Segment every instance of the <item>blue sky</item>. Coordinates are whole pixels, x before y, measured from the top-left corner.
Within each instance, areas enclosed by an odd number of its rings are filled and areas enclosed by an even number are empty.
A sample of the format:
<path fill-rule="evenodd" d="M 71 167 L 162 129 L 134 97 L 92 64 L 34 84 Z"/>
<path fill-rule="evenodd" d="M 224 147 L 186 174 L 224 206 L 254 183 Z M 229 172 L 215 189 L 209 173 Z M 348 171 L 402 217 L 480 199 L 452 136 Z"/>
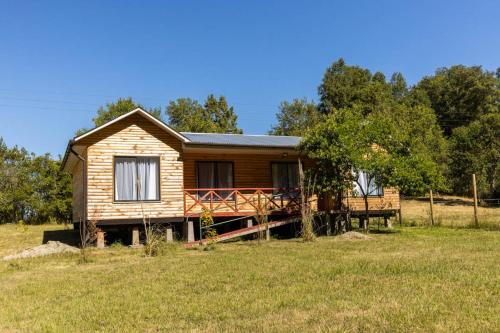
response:
<path fill-rule="evenodd" d="M 9 146 L 17 144 L 37 153 L 62 154 L 68 140 L 79 127 L 91 127 L 91 120 L 99 106 L 122 97 L 130 96 L 147 107 L 167 105 L 169 101 L 183 96 L 203 100 L 209 93 L 224 94 L 239 116 L 239 124 L 246 133 L 264 134 L 274 121 L 280 101 L 301 97 L 317 100 L 317 89 L 326 68 L 340 56 L 350 64 L 355 64 L 390 75 L 394 71 L 401 71 L 410 83 L 416 83 L 422 76 L 432 74 L 436 68 L 455 64 L 480 65 L 492 71 L 500 65 L 500 1 L 191 1 L 0 1 L 0 134 Z"/>

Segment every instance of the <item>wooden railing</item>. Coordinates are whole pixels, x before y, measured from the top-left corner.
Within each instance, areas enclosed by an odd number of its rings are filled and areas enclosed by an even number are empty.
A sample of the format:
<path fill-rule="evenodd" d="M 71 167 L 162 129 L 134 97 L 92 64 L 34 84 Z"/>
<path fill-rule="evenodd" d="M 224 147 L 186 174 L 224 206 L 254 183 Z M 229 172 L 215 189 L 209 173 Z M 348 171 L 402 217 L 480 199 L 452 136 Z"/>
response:
<path fill-rule="evenodd" d="M 280 213 L 279 212 L 291 214 L 300 210 L 300 189 L 264 188 L 199 188 L 197 189 L 184 189 L 184 215 L 189 217 L 198 216 L 204 209 L 210 211 L 213 216 L 237 216 L 254 215 L 258 212 Z"/>

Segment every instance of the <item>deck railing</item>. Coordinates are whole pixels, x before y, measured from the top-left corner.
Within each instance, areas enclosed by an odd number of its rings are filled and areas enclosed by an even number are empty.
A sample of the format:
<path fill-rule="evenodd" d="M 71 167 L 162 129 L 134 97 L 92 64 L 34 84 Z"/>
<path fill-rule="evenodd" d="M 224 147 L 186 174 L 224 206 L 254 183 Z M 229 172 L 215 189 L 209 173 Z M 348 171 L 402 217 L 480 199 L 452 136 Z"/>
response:
<path fill-rule="evenodd" d="M 266 211 L 290 213 L 300 210 L 300 189 L 267 188 L 199 188 L 195 189 L 184 189 L 184 215 L 189 217 L 198 216 L 203 210 L 207 210 L 211 212 L 213 216 L 238 216 L 253 215 L 257 212 L 265 210 Z"/>

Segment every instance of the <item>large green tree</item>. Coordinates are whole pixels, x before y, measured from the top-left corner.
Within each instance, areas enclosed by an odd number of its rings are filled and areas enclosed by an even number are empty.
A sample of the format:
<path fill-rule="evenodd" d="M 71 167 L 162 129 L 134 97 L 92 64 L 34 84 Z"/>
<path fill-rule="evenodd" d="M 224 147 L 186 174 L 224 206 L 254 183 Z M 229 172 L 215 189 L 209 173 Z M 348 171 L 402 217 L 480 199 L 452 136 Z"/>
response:
<path fill-rule="evenodd" d="M 496 112 L 492 112 L 481 116 L 467 126 L 464 126 L 454 129 L 451 138 L 450 171 L 454 193 L 465 195 L 470 195 L 472 190 L 471 175 L 476 174 L 478 188 L 480 196 L 493 197 L 498 197 L 500 194 L 500 185 L 499 183 L 500 171 L 499 163 L 500 159 L 500 113 Z"/>
<path fill-rule="evenodd" d="M 237 116 L 234 111 L 234 108 L 229 106 L 224 96 L 217 98 L 211 94 L 207 98 L 203 106 L 198 101 L 188 98 L 181 98 L 170 102 L 166 109 L 169 125 L 178 131 L 214 133 L 229 133 L 238 134 L 243 132 L 237 126 Z"/>
<path fill-rule="evenodd" d="M 342 58 L 333 63 L 326 71 L 321 84 L 318 89 L 320 100 L 319 108 L 322 113 L 327 114 L 343 108 L 350 108 L 356 105 L 360 107 L 364 115 L 382 107 L 386 102 L 392 99 L 392 87 L 387 83 L 383 74 L 379 72 L 373 74 L 367 69 L 362 68 L 358 66 L 348 66 Z"/>
<path fill-rule="evenodd" d="M 291 102 L 285 101 L 281 102 L 278 113 L 276 114 L 277 124 L 273 126 L 269 133 L 273 135 L 296 136 L 300 136 L 304 135 L 305 131 L 319 122 L 322 116 L 319 112 L 316 104 L 304 98 L 300 99 L 295 99 Z"/>
<path fill-rule="evenodd" d="M 500 91 L 498 87 L 498 82 L 494 73 L 484 70 L 479 66 L 468 67 L 461 65 L 456 65 L 449 68 L 441 68 L 436 71 L 434 75 L 423 78 L 414 89 L 425 92 L 429 100 L 431 106 L 437 114 L 439 123 L 443 129 L 446 136 L 450 136 L 454 128 L 468 125 L 472 121 L 476 120 L 482 115 L 493 112 L 499 112 Z"/>
<path fill-rule="evenodd" d="M 71 178 L 66 174 L 60 171 L 60 161 L 52 159 L 49 154 L 38 156 L 31 154 L 23 148 L 14 147 L 9 149 L 0 137 L 0 223 L 23 221 L 27 223 L 37 224 L 41 223 L 70 221 L 71 215 Z"/>

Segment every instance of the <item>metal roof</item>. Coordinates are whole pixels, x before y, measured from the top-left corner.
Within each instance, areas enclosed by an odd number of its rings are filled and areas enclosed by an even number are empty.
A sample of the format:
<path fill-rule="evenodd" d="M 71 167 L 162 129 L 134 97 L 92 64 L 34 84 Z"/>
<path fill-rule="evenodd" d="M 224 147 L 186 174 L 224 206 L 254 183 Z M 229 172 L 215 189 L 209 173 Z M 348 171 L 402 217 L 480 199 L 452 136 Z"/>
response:
<path fill-rule="evenodd" d="M 302 137 L 290 136 L 255 135 L 234 134 L 204 133 L 179 132 L 179 133 L 189 139 L 189 144 L 216 145 L 241 146 L 272 147 L 289 148 L 295 148 L 299 143 Z"/>

